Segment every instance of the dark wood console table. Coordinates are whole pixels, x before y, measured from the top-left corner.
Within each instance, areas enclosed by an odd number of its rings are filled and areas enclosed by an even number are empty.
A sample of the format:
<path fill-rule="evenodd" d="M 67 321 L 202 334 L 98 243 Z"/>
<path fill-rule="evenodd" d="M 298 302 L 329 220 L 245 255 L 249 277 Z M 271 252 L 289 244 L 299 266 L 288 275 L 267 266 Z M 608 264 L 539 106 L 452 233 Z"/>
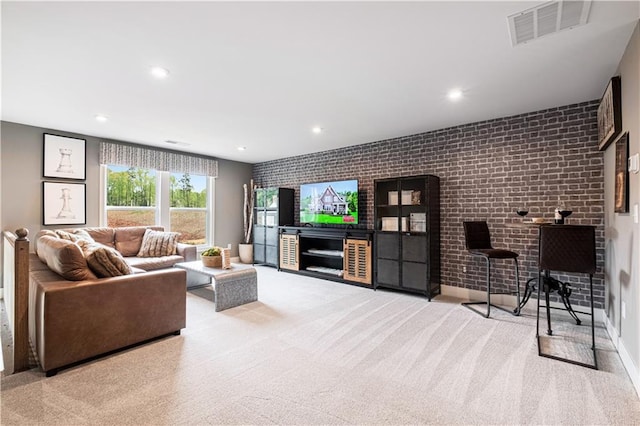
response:
<path fill-rule="evenodd" d="M 280 256 L 279 270 L 346 283 L 371 287 L 372 283 L 372 259 L 371 255 L 373 240 L 373 231 L 362 229 L 320 227 L 301 227 L 279 226 Z"/>

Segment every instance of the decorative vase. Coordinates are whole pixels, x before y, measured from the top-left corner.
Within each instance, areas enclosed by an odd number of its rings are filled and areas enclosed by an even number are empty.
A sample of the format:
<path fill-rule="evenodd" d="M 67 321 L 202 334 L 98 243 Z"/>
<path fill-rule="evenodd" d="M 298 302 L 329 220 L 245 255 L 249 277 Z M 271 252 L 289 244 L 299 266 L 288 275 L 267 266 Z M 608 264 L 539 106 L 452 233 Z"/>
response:
<path fill-rule="evenodd" d="M 253 244 L 239 244 L 239 254 L 240 262 L 246 264 L 253 263 Z"/>
<path fill-rule="evenodd" d="M 222 256 L 201 256 L 202 262 L 204 267 L 218 268 L 222 267 Z"/>

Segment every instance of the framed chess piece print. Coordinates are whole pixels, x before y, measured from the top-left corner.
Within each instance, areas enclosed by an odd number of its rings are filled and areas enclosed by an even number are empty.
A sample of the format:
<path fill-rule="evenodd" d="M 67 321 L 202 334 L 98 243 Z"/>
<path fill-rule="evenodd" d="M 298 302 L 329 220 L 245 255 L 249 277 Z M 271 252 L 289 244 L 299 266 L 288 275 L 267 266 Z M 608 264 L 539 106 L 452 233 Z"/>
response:
<path fill-rule="evenodd" d="M 44 133 L 43 156 L 43 177 L 48 178 L 55 178 L 75 180 L 85 180 L 86 174 L 86 140 L 77 138 L 56 135 Z"/>
<path fill-rule="evenodd" d="M 43 182 L 43 225 L 73 225 L 86 224 L 86 185 L 82 183 L 58 182 Z"/>

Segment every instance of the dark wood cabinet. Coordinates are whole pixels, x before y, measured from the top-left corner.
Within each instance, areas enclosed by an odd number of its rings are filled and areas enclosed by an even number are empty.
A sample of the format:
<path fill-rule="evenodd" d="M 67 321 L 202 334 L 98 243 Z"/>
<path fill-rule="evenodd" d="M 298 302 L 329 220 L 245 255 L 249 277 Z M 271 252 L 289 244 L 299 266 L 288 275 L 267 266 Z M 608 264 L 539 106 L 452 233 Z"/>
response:
<path fill-rule="evenodd" d="M 294 218 L 294 190 L 286 188 L 257 188 L 255 195 L 254 220 L 253 229 L 254 263 L 264 264 L 277 267 L 279 263 L 279 240 L 278 227 L 280 226 L 293 224 Z"/>
<path fill-rule="evenodd" d="M 334 228 L 292 227 L 280 227 L 280 266 L 282 270 L 293 271 L 302 274 L 326 279 L 371 287 L 372 283 L 372 232 L 367 230 Z"/>
<path fill-rule="evenodd" d="M 430 298 L 440 293 L 440 208 L 439 177 L 432 175 L 425 175 L 375 180 L 374 211 L 375 243 L 374 248 L 374 288 L 384 287 L 420 293 Z"/>

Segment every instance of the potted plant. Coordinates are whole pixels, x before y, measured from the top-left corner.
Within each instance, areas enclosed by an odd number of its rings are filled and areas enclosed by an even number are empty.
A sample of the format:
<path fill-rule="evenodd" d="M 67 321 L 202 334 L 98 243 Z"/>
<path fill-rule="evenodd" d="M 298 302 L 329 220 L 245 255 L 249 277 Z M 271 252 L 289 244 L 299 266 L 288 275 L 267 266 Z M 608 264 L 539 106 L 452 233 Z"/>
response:
<path fill-rule="evenodd" d="M 215 246 L 208 249 L 201 253 L 202 264 L 206 267 L 210 267 L 217 268 L 222 267 L 222 248 Z"/>
<path fill-rule="evenodd" d="M 256 187 L 252 178 L 249 186 L 243 183 L 244 193 L 243 220 L 244 233 L 243 234 L 243 243 L 239 244 L 239 255 L 241 263 L 253 263 L 252 227 L 253 225 L 254 212 L 255 194 Z"/>

